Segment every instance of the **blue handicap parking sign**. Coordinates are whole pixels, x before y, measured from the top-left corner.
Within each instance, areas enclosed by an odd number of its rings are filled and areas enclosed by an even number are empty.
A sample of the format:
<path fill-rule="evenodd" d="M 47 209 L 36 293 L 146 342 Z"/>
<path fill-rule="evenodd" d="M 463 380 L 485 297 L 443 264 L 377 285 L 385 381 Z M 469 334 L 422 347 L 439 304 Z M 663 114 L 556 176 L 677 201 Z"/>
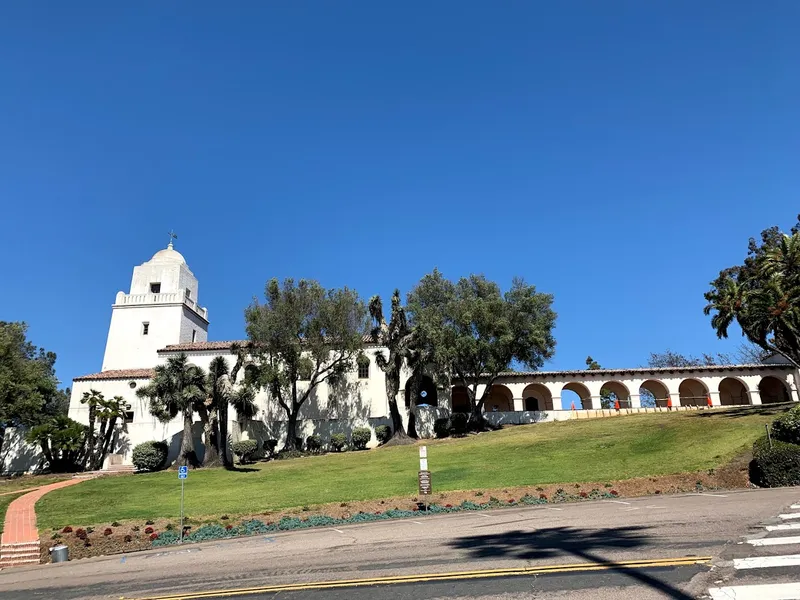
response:
<path fill-rule="evenodd" d="M 179 466 L 179 468 L 178 475 L 179 479 L 186 479 L 188 476 L 188 466 Z"/>

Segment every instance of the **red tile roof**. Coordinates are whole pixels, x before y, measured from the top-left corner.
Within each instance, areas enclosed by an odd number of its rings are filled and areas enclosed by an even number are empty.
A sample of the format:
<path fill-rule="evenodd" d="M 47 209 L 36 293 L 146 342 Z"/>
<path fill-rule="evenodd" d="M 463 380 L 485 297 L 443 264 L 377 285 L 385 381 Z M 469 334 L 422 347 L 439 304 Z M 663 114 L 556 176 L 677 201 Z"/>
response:
<path fill-rule="evenodd" d="M 74 381 L 95 380 L 122 379 L 133 379 L 152 378 L 154 373 L 153 369 L 125 369 L 121 370 L 109 370 L 74 378 Z"/>

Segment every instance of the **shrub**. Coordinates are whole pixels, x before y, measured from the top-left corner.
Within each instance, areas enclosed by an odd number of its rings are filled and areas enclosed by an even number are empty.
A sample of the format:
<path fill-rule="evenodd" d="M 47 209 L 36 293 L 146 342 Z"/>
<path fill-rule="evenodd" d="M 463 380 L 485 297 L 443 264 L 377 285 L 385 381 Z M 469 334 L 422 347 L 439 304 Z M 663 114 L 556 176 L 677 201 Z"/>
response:
<path fill-rule="evenodd" d="M 469 415 L 466 413 L 457 413 L 452 414 L 449 420 L 449 432 L 451 436 L 462 436 L 466 435 L 468 429 Z"/>
<path fill-rule="evenodd" d="M 111 528 L 105 528 L 103 532 L 104 537 L 105 536 L 109 536 L 112 535 L 113 531 Z"/>
<path fill-rule="evenodd" d="M 167 531 L 171 531 L 175 528 L 174 524 L 170 523 L 167 523 L 165 527 L 165 528 Z"/>
<path fill-rule="evenodd" d="M 795 407 L 775 420 L 771 426 L 771 432 L 773 439 L 792 444 L 800 444 L 800 407 Z"/>
<path fill-rule="evenodd" d="M 220 517 L 221 520 L 228 520 L 229 518 L 229 516 L 225 514 Z"/>
<path fill-rule="evenodd" d="M 71 526 L 67 526 L 62 529 L 62 533 L 71 533 L 73 532 L 73 528 Z"/>
<path fill-rule="evenodd" d="M 82 540 L 86 540 L 88 536 L 86 530 L 82 528 L 78 528 L 75 532 L 75 537 Z"/>
<path fill-rule="evenodd" d="M 793 444 L 778 440 L 773 440 L 773 447 L 769 448 L 769 443 L 765 436 L 756 441 L 753 447 L 753 453 L 754 457 L 750 464 L 750 478 L 753 483 L 762 487 L 772 487 L 800 485 L 800 445 Z"/>
<path fill-rule="evenodd" d="M 168 454 L 168 445 L 162 441 L 147 441 L 134 447 L 132 454 L 132 461 L 137 470 L 144 471 L 157 471 L 164 467 Z"/>
<path fill-rule="evenodd" d="M 306 450 L 313 453 L 316 453 L 320 451 L 322 447 L 322 442 L 320 436 L 315 434 L 316 435 L 309 436 L 306 441 Z"/>
<path fill-rule="evenodd" d="M 345 448 L 347 443 L 346 437 L 343 433 L 332 434 L 330 440 L 330 445 L 334 451 L 340 452 Z"/>
<path fill-rule="evenodd" d="M 240 464 L 245 464 L 251 462 L 253 457 L 258 450 L 258 442 L 254 440 L 240 440 L 240 441 L 233 443 L 231 447 L 233 453 L 236 455 L 239 460 Z"/>
<path fill-rule="evenodd" d="M 160 534 L 153 532 L 155 533 L 151 533 L 149 537 L 151 541 L 154 541 L 158 539 L 159 535 Z"/>
<path fill-rule="evenodd" d="M 148 526 L 148 527 L 145 528 L 144 533 L 147 534 L 152 534 L 154 531 L 153 527 Z"/>
<path fill-rule="evenodd" d="M 439 418 L 434 421 L 434 433 L 437 438 L 445 438 L 449 436 L 449 418 Z"/>
<path fill-rule="evenodd" d="M 154 521 L 148 519 L 145 523 L 145 525 L 154 525 Z"/>
<path fill-rule="evenodd" d="M 306 456 L 306 453 L 298 450 L 283 450 L 276 455 L 276 459 L 281 460 L 299 458 Z"/>
<path fill-rule="evenodd" d="M 358 427 L 352 430 L 351 440 L 353 447 L 357 450 L 364 450 L 371 439 L 372 435 L 371 430 L 365 427 Z"/>
<path fill-rule="evenodd" d="M 126 534 L 124 537 L 124 541 L 129 544 L 132 540 L 133 539 L 131 535 L 130 534 Z"/>
<path fill-rule="evenodd" d="M 118 527 L 122 525 L 119 522 L 115 521 L 110 525 L 113 527 Z"/>
<path fill-rule="evenodd" d="M 269 439 L 264 441 L 264 449 L 268 454 L 270 456 L 274 456 L 278 444 L 278 440 L 273 439 Z"/>
<path fill-rule="evenodd" d="M 377 427 L 376 426 L 375 431 L 376 437 L 380 444 L 385 444 L 391 439 L 392 435 L 392 431 L 390 426 L 386 425 L 381 425 Z"/>
<path fill-rule="evenodd" d="M 132 525 L 131 531 L 136 532 L 138 532 L 140 529 L 140 527 L 136 525 L 134 525 L 133 527 Z"/>
<path fill-rule="evenodd" d="M 87 527 L 86 530 L 87 534 L 89 534 L 93 533 L 94 529 L 93 527 Z"/>

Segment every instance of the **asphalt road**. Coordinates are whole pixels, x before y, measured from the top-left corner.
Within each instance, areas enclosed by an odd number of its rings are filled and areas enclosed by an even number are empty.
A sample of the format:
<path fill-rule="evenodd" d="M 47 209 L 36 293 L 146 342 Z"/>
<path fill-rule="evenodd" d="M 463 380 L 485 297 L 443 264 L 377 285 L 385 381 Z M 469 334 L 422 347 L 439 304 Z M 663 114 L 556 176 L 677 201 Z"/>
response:
<path fill-rule="evenodd" d="M 76 561 L 60 564 L 0 571 L 0 595 L 4 600 L 39 599 L 85 599 L 202 598 L 292 599 L 297 600 L 398 598 L 572 599 L 607 598 L 633 599 L 701 597 L 710 585 L 726 578 L 733 558 L 744 557 L 747 549 L 737 542 L 800 498 L 798 488 L 640 498 L 467 513 L 294 532 Z M 319 582 L 371 579 L 353 588 Z M 485 573 L 500 570 L 528 570 L 521 574 Z"/>

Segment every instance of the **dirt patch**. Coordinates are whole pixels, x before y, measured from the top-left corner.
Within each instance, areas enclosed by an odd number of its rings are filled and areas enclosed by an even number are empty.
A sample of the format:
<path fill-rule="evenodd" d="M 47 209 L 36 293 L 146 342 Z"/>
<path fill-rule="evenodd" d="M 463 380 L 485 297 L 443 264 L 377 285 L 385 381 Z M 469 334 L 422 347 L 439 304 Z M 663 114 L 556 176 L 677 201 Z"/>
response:
<path fill-rule="evenodd" d="M 514 504 L 526 495 L 550 503 L 563 502 L 566 496 L 572 501 L 588 500 L 593 491 L 618 497 L 634 497 L 725 489 L 741 489 L 749 486 L 748 471 L 749 455 L 743 454 L 723 468 L 701 472 L 614 481 L 583 483 L 571 483 L 435 493 L 428 497 L 411 496 L 364 501 L 336 503 L 242 515 L 216 515 L 186 519 L 187 533 L 205 524 L 217 524 L 223 527 L 233 526 L 253 518 L 268 523 L 275 523 L 286 517 L 305 519 L 319 515 L 337 518 L 349 518 L 360 513 L 383 513 L 392 509 L 410 511 L 419 510 L 419 503 L 423 501 L 443 507 L 456 507 L 465 502 L 480 504 L 492 502 L 497 506 Z M 130 552 L 152 548 L 151 535 L 167 531 L 177 532 L 179 525 L 178 519 L 156 519 L 148 522 L 130 521 L 110 524 L 74 525 L 64 530 L 40 532 L 42 562 L 50 562 L 49 548 L 60 543 L 68 545 L 70 559 Z"/>

